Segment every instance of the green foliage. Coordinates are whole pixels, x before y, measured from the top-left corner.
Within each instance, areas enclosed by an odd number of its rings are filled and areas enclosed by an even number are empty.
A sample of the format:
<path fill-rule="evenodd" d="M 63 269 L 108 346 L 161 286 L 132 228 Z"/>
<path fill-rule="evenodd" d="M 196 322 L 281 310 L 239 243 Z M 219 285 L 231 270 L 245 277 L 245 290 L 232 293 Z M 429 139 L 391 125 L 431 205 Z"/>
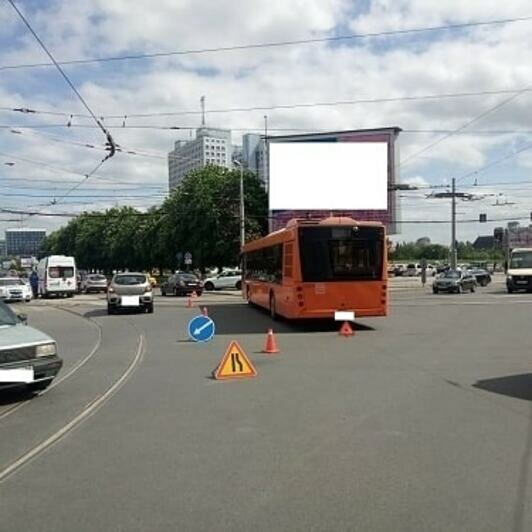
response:
<path fill-rule="evenodd" d="M 193 256 L 193 267 L 203 269 L 210 266 L 233 265 L 239 263 L 239 188 L 240 172 L 215 166 L 208 166 L 187 175 L 180 187 L 171 193 L 161 207 L 153 207 L 146 213 L 142 213 L 131 207 L 112 208 L 102 213 L 84 213 L 48 236 L 43 245 L 43 255 L 56 254 L 74 255 L 80 268 L 108 271 L 115 269 L 135 269 L 148 270 L 154 267 L 175 269 L 178 265 L 176 257 L 177 253 L 191 252 Z M 267 234 L 267 196 L 258 178 L 252 173 L 244 172 L 245 209 L 246 213 L 246 241 Z"/>
<path fill-rule="evenodd" d="M 394 251 L 389 254 L 389 259 L 396 261 L 417 261 L 423 259 L 445 261 L 449 261 L 449 247 L 437 244 L 421 245 L 414 243 L 408 243 L 404 242 L 397 245 Z M 489 250 L 475 250 L 471 242 L 457 242 L 457 254 L 458 260 L 467 261 L 474 261 L 487 260 L 495 261 L 504 259 L 503 250 L 496 248 Z"/>

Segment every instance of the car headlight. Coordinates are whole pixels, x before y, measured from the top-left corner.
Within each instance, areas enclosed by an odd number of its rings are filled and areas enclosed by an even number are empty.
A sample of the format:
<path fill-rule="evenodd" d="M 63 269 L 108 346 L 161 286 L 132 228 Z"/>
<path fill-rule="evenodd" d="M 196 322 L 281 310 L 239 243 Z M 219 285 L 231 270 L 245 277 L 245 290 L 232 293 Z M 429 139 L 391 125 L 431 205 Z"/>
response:
<path fill-rule="evenodd" d="M 39 357 L 52 356 L 57 354 L 57 348 L 56 343 L 52 342 L 53 343 L 41 344 L 43 345 L 38 345 L 36 349 L 36 356 Z"/>
<path fill-rule="evenodd" d="M 508 281 L 512 281 L 513 278 L 512 275 L 508 275 L 507 278 Z"/>

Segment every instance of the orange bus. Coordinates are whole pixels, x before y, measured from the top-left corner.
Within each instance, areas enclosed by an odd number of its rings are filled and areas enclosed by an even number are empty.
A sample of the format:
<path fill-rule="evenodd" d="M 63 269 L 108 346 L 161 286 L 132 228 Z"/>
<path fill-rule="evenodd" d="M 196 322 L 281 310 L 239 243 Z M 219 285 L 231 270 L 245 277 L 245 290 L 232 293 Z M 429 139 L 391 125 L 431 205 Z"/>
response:
<path fill-rule="evenodd" d="M 378 222 L 358 222 L 345 216 L 319 220 L 301 219 L 291 220 L 286 227 L 260 239 L 247 243 L 243 249 L 243 295 L 248 302 L 268 309 L 273 318 L 280 316 L 291 319 L 302 318 L 333 318 L 336 311 L 353 311 L 355 317 L 386 316 L 388 311 L 386 238 L 384 226 Z"/>

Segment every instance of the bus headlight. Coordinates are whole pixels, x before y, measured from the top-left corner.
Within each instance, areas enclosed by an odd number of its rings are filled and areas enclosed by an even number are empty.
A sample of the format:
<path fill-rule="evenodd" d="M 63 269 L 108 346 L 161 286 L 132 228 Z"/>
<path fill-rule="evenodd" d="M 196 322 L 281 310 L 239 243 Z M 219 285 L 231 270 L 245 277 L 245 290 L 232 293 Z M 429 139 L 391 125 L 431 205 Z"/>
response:
<path fill-rule="evenodd" d="M 56 344 L 52 342 L 52 343 L 43 344 L 36 347 L 36 356 L 38 357 L 53 356 L 57 354 L 57 348 Z"/>

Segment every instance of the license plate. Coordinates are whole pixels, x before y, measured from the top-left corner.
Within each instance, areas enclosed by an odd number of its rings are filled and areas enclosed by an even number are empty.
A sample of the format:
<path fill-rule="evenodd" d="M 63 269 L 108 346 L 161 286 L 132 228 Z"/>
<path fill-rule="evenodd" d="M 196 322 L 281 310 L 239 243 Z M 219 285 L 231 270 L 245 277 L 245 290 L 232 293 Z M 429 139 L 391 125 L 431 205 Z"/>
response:
<path fill-rule="evenodd" d="M 27 368 L 5 369 L 0 369 L 0 382 L 9 383 L 17 382 L 26 383 L 30 383 L 34 381 L 34 371 L 32 367 Z"/>
<path fill-rule="evenodd" d="M 517 279 L 516 284 L 528 284 L 528 281 L 526 280 L 518 280 Z"/>
<path fill-rule="evenodd" d="M 122 296 L 121 302 L 122 306 L 131 306 L 131 307 L 140 305 L 140 299 L 138 295 L 136 296 Z"/>

